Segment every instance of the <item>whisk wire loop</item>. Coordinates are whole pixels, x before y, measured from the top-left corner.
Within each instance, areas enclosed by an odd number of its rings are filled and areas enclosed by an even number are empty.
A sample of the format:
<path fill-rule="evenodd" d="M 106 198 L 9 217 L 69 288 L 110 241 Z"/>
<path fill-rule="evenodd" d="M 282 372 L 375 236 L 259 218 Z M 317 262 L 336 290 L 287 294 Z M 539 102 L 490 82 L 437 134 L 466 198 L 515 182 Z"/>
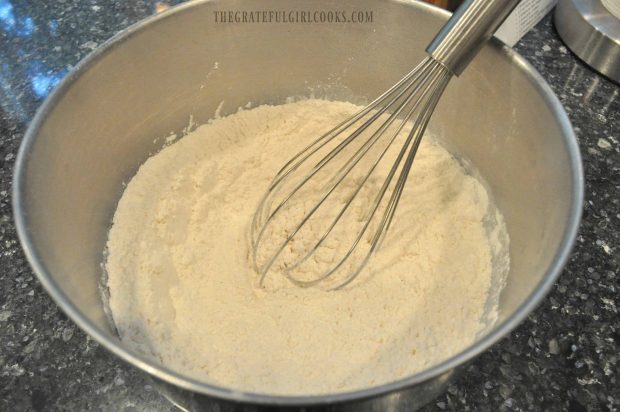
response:
<path fill-rule="evenodd" d="M 316 165 L 312 169 L 289 194 L 286 198 L 277 205 L 268 217 L 254 244 L 259 243 L 267 227 L 273 218 L 306 183 L 315 176 L 318 171 L 322 169 L 325 164 L 339 154 L 350 142 L 364 131 L 369 123 L 375 122 L 378 117 L 391 107 L 392 103 L 396 102 L 399 97 L 406 94 L 407 96 L 380 126 L 342 166 L 328 182 L 326 193 L 310 211 L 304 216 L 302 220 L 286 239 L 280 244 L 272 258 L 264 267 L 259 269 L 262 278 L 287 245 L 297 234 L 303 226 L 323 204 L 326 200 L 343 181 L 346 177 L 382 136 L 385 131 L 389 128 L 422 88 L 422 84 L 417 81 L 423 72 L 414 77 L 412 81 L 406 85 L 403 91 L 387 105 L 376 113 L 335 148 Z M 402 120 L 400 125 L 394 134 L 389 144 L 385 146 L 383 152 L 363 181 L 340 213 L 339 218 L 346 211 L 352 200 L 366 181 L 393 141 L 398 135 L 415 109 L 419 104 L 419 99 L 411 109 L 409 114 Z M 306 259 L 302 259 L 292 265 L 296 267 Z M 308 253 L 310 254 L 323 242 L 319 239 L 319 244 Z M 427 85 L 425 92 L 429 89 Z M 332 231 L 328 231 L 327 235 Z"/>
<path fill-rule="evenodd" d="M 303 263 L 318 249 L 335 227 L 342 216 L 347 210 L 366 183 L 388 151 L 391 146 L 402 131 L 422 100 L 418 99 L 412 106 L 404 117 L 396 130 L 392 133 L 391 137 L 379 155 L 352 194 L 347 200 L 344 206 L 340 212 L 332 221 L 328 228 L 323 234 L 319 240 L 303 257 L 292 264 L 287 272 L 289 273 Z M 300 285 L 307 286 L 313 285 L 330 276 L 351 254 L 347 253 L 341 263 L 335 266 L 332 270 L 328 271 L 314 281 L 302 281 L 292 276 L 288 276 L 292 281 Z M 364 220 L 370 222 L 379 205 L 383 196 L 378 196 L 373 206 L 367 215 Z M 415 92 L 410 94 L 407 98 L 394 114 L 398 115 L 405 107 L 416 95 Z M 357 241 L 349 251 L 352 252 L 356 244 L 363 237 L 368 225 L 365 225 L 357 238 Z M 384 193 L 391 182 L 391 176 L 389 175 L 380 193 Z M 422 98 L 428 93 L 430 88 L 428 86 L 422 93 Z M 400 163 L 400 157 L 395 161 L 395 167 Z"/>
<path fill-rule="evenodd" d="M 307 287 L 315 285 L 331 276 L 349 259 L 360 243 L 369 227 L 397 171 L 408 148 L 410 147 L 405 164 L 402 169 L 385 211 L 384 215 L 369 244 L 369 249 L 355 269 L 342 281 L 335 286 L 331 287 L 330 290 L 335 290 L 343 288 L 356 278 L 379 247 L 381 242 L 388 230 L 399 201 L 416 153 L 422 138 L 424 130 L 428 122 L 447 81 L 441 80 L 440 84 L 432 94 L 431 100 L 417 119 L 389 173 L 376 197 L 363 226 L 356 237 L 352 245 L 341 259 L 329 270 L 319 277 L 310 281 L 302 281 L 291 276 L 289 271 L 284 272 L 292 282 L 302 287 Z M 438 81 L 442 77 L 448 80 L 449 76 L 445 77 L 440 74 L 433 80 Z M 310 256 L 316 251 L 315 247 L 308 255 Z M 413 113 L 415 106 L 409 115 Z"/>
<path fill-rule="evenodd" d="M 259 205 L 251 225 L 251 242 L 254 264 L 259 276 L 259 284 L 263 285 L 265 278 L 284 250 L 350 174 L 385 136 L 389 129 L 395 126 L 387 135 L 389 136 L 353 190 L 346 198 L 341 208 L 315 242 L 290 262 L 286 262 L 283 269 L 286 277 L 295 284 L 302 287 L 314 286 L 332 276 L 354 253 L 367 232 L 390 187 L 394 186 L 377 229 L 373 234 L 361 261 L 349 275 L 335 285 L 330 285 L 330 289 L 342 288 L 355 279 L 379 245 L 390 225 L 422 136 L 433 110 L 451 75 L 446 68 L 431 58 L 427 58 L 392 87 L 364 108 L 305 147 L 283 166 L 273 180 Z M 359 230 L 347 252 L 319 275 L 309 280 L 300 278 L 291 273 L 307 261 L 322 246 L 354 202 L 409 121 L 419 109 L 419 114 L 398 155 L 369 209 L 364 223 Z M 259 251 L 268 227 L 300 191 L 310 181 L 366 131 L 370 134 L 337 169 L 322 187 L 322 191 L 317 201 L 285 235 L 284 240 L 279 242 L 264 264 L 259 263 Z M 273 207 L 274 199 L 301 167 L 311 160 L 313 156 L 327 148 L 329 152 L 315 163 L 310 163 L 309 169 L 295 185 Z M 368 130 L 383 116 L 387 116 L 375 130 Z M 400 167 L 401 171 L 396 184 L 391 183 Z M 400 165 L 406 156 L 405 165 Z M 350 128 L 349 135 L 343 135 Z M 336 146 L 329 149 L 329 143 Z"/>

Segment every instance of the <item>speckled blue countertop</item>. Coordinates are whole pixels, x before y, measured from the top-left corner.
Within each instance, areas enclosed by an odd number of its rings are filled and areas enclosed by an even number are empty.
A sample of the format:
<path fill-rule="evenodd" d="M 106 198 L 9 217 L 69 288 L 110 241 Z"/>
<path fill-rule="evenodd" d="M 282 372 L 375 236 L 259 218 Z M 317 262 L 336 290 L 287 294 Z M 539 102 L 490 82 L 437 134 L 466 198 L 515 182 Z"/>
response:
<path fill-rule="evenodd" d="M 514 332 L 472 363 L 462 377 L 424 410 L 482 410 L 487 411 L 520 410 L 620 411 L 620 252 L 620 87 L 598 75 L 578 61 L 561 43 L 548 16 L 519 43 L 516 47 L 545 77 L 564 105 L 575 128 L 583 154 L 586 177 L 586 202 L 580 234 L 570 262 L 544 303 Z M 146 376 L 113 356 L 79 330 L 57 307 L 39 284 L 25 260 L 16 237 L 10 201 L 12 171 L 17 150 L 25 130 L 37 107 L 57 82 L 84 56 L 119 30 L 176 2 L 93 0 L 0 0 L 0 411 L 96 410 L 115 411 L 175 410 L 155 389 Z"/>

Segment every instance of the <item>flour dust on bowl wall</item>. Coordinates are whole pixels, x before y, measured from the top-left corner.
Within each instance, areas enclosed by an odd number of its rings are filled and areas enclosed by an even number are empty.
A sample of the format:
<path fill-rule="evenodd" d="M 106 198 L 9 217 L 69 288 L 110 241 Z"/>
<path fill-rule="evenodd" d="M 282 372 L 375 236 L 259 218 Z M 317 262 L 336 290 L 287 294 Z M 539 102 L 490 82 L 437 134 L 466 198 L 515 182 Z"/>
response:
<path fill-rule="evenodd" d="M 581 167 L 574 137 L 564 111 L 545 83 L 521 57 L 498 42 L 489 43 L 461 76 L 452 80 L 439 103 L 418 152 L 392 224 L 377 253 L 354 281 L 336 291 L 328 281 L 302 288 L 291 282 L 287 266 L 276 264 L 262 280 L 253 264 L 250 231 L 254 212 L 279 167 L 300 148 L 386 90 L 425 57 L 425 47 L 449 15 L 424 3 L 371 0 L 339 3 L 343 10 L 372 10 L 373 20 L 357 24 L 283 24 L 217 23 L 213 17 L 225 2 L 190 2 L 137 25 L 105 45 L 77 67 L 43 105 L 23 141 L 15 172 L 15 214 L 19 235 L 31 265 L 50 294 L 79 326 L 119 357 L 154 376 L 175 400 L 194 409 L 242 403 L 247 407 L 325 405 L 335 408 L 413 409 L 439 394 L 459 368 L 514 328 L 543 297 L 563 265 L 575 235 L 582 195 Z M 313 268 L 331 264 L 358 232 L 396 154 L 390 151 L 349 207 L 345 225 L 338 226 L 319 251 L 299 266 L 299 276 L 314 276 Z M 307 236 L 316 238 L 334 216 L 326 207 L 283 253 L 283 257 L 307 246 Z M 313 184 L 283 216 L 294 221 L 324 187 Z M 261 9 L 302 11 L 301 6 L 285 0 L 261 0 Z M 274 230 L 267 239 L 268 248 L 288 235 Z M 356 181 L 344 181 L 339 197 L 346 199 Z M 317 11 L 333 8 L 331 0 L 313 2 Z M 254 11 L 256 2 L 237 3 L 241 11 Z M 196 127 L 187 128 L 189 116 Z"/>

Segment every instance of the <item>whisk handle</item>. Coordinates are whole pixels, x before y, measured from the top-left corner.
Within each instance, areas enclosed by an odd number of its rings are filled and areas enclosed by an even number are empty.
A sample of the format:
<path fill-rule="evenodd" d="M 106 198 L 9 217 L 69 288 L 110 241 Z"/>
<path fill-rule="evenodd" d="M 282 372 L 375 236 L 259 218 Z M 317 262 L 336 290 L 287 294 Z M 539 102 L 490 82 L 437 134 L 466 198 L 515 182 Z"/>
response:
<path fill-rule="evenodd" d="M 493 34 L 521 0 L 465 0 L 428 46 L 426 50 L 429 55 L 452 71 L 455 75 L 459 76 L 484 44 Z"/>

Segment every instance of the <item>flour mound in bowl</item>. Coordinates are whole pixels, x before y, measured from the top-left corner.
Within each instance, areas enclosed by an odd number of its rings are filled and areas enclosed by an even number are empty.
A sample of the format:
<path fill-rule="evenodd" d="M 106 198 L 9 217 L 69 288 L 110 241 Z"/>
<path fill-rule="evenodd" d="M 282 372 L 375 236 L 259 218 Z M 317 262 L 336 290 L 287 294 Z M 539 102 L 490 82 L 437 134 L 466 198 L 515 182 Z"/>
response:
<path fill-rule="evenodd" d="M 449 152 L 431 138 L 424 138 L 396 214 L 396 223 L 360 278 L 342 290 L 328 291 L 321 288 L 299 288 L 280 276 L 269 276 L 265 288 L 256 288 L 256 274 L 250 260 L 248 233 L 255 209 L 274 175 L 290 156 L 360 108 L 350 103 L 308 100 L 277 106 L 262 106 L 211 121 L 148 159 L 129 182 L 119 202 L 107 244 L 107 270 L 110 308 L 121 339 L 136 350 L 157 358 L 162 364 L 193 378 L 242 391 L 284 395 L 324 394 L 360 389 L 393 381 L 430 367 L 468 347 L 494 317 L 497 294 L 491 294 L 493 280 L 503 277 L 507 268 L 507 244 L 496 239 L 505 238 L 506 229 L 483 184 L 465 170 Z"/>

